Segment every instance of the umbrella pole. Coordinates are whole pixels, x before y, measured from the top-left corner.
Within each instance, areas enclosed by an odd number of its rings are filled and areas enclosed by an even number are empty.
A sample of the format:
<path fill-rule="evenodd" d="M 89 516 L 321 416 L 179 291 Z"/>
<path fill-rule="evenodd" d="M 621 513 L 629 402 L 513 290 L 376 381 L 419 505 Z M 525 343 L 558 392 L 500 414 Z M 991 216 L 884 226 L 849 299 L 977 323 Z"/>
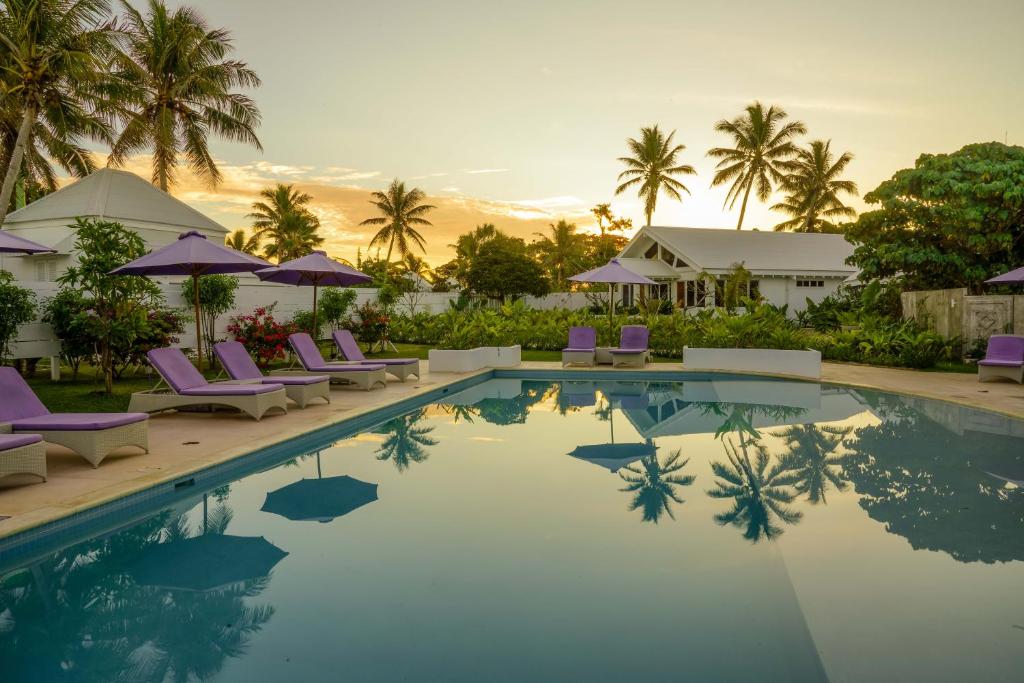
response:
<path fill-rule="evenodd" d="M 313 324 L 312 335 L 315 341 L 317 341 L 318 332 L 317 319 L 317 284 L 314 280 L 313 289 L 313 303 L 312 318 Z"/>
<path fill-rule="evenodd" d="M 194 272 L 192 276 L 193 282 L 193 293 L 195 312 L 195 318 L 197 342 L 197 362 L 200 373 L 203 367 L 203 358 L 202 349 L 203 343 L 201 334 L 200 300 L 198 275 Z"/>
<path fill-rule="evenodd" d="M 614 295 L 615 287 L 614 283 L 609 283 L 609 332 L 611 336 L 611 343 L 614 343 L 614 330 L 613 332 L 614 325 L 613 321 L 614 311 Z"/>

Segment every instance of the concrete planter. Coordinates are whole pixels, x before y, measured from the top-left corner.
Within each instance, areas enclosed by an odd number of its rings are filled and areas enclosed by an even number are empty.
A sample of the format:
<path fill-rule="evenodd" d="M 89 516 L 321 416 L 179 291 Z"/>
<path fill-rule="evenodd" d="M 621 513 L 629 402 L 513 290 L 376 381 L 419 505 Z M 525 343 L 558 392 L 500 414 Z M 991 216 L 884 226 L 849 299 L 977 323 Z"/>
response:
<path fill-rule="evenodd" d="M 683 360 L 684 369 L 700 371 L 747 372 L 785 375 L 819 379 L 821 375 L 821 355 L 819 351 L 811 350 L 739 349 L 716 349 L 684 347 Z"/>
<path fill-rule="evenodd" d="M 521 362 L 521 349 L 520 345 L 500 347 L 478 347 L 473 349 L 459 350 L 432 349 L 428 352 L 429 366 L 431 372 L 450 372 L 461 373 L 470 372 L 486 368 L 507 368 L 519 366 Z"/>

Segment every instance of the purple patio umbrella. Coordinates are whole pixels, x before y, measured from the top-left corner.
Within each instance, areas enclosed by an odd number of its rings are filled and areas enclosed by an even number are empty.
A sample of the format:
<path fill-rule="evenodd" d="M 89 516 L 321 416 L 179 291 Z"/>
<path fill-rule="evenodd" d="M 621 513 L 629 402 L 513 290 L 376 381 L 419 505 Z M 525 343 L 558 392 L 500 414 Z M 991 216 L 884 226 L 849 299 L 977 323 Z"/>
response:
<path fill-rule="evenodd" d="M 315 251 L 307 255 L 281 263 L 277 266 L 255 271 L 261 280 L 298 286 L 313 286 L 313 332 L 316 336 L 317 326 L 317 291 L 319 286 L 348 286 L 372 281 L 372 277 L 328 257 L 324 251 Z"/>
<path fill-rule="evenodd" d="M 53 253 L 57 250 L 12 234 L 8 231 L 0 230 L 0 253 L 20 253 L 25 254 L 48 253 Z"/>
<path fill-rule="evenodd" d="M 984 281 L 988 284 L 1020 284 L 1024 283 L 1024 267 L 1022 267 Z"/>
<path fill-rule="evenodd" d="M 609 284 L 609 330 L 613 329 L 614 293 L 615 286 L 619 284 L 642 284 L 653 285 L 657 283 L 622 266 L 618 260 L 613 258 L 605 265 L 570 277 L 567 279 L 579 282 Z"/>
<path fill-rule="evenodd" d="M 177 241 L 154 251 L 112 271 L 116 275 L 187 275 L 193 278 L 193 297 L 195 306 L 198 368 L 202 371 L 202 340 L 200 326 L 199 277 L 208 274 L 225 274 L 257 271 L 269 267 L 269 263 L 259 258 L 210 241 L 198 231 L 189 231 L 179 235 Z"/>

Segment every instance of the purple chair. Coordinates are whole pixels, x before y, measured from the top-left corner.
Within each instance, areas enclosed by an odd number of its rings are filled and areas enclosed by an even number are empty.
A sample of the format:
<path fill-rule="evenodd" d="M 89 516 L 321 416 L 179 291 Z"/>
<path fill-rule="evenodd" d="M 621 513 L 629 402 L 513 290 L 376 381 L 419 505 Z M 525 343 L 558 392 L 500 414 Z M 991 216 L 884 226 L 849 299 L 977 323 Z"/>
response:
<path fill-rule="evenodd" d="M 338 382 L 355 384 L 368 391 L 376 384 L 386 386 L 385 366 L 379 363 L 367 364 L 330 364 L 325 361 L 315 343 L 307 333 L 296 333 L 289 336 L 289 343 L 303 369 L 278 371 L 282 374 L 328 375 L 332 382 Z"/>
<path fill-rule="evenodd" d="M 1024 382 L 1024 337 L 1013 335 L 994 335 L 989 338 L 985 358 L 978 362 L 979 369 L 978 378 L 982 382 L 997 378 L 1011 379 L 1019 383 Z"/>
<path fill-rule="evenodd" d="M 562 367 L 575 364 L 589 365 L 591 366 L 595 364 L 597 336 L 595 328 L 584 326 L 574 326 L 569 328 L 568 345 L 562 351 Z"/>
<path fill-rule="evenodd" d="M 47 479 L 45 446 L 41 436 L 37 434 L 0 434 L 0 478 L 10 475 L 23 474 L 29 474 L 41 477 L 43 481 Z"/>
<path fill-rule="evenodd" d="M 642 325 L 628 325 L 621 328 L 619 347 L 608 350 L 612 357 L 613 368 L 622 365 L 636 365 L 643 368 L 647 360 L 649 353 L 648 346 L 649 332 L 647 327 Z"/>
<path fill-rule="evenodd" d="M 15 369 L 10 367 L 0 367 L 0 424 L 8 425 L 11 432 L 18 435 L 28 433 L 38 435 L 45 441 L 65 446 L 83 457 L 95 468 L 111 452 L 123 446 L 136 446 L 148 453 L 148 416 L 140 412 L 118 413 L 50 413 Z"/>
<path fill-rule="evenodd" d="M 386 372 L 395 376 L 403 382 L 408 376 L 415 375 L 419 380 L 420 376 L 419 360 L 415 358 L 396 358 L 367 360 L 350 331 L 342 329 L 334 331 L 332 335 L 334 341 L 342 358 L 351 363 L 365 364 L 369 362 L 384 365 Z"/>
<path fill-rule="evenodd" d="M 235 382 L 255 384 L 279 384 L 284 386 L 287 397 L 303 408 L 314 398 L 321 398 L 330 404 L 330 378 L 323 375 L 265 377 L 243 345 L 236 341 L 225 341 L 214 344 L 214 353 L 224 370 Z"/>
<path fill-rule="evenodd" d="M 129 407 L 147 413 L 185 407 L 206 406 L 224 406 L 239 410 L 259 421 L 266 412 L 273 408 L 280 408 L 282 412 L 287 412 L 287 397 L 284 387 L 279 383 L 272 384 L 238 383 L 209 383 L 179 348 L 169 348 L 151 349 L 147 354 L 148 361 L 158 372 L 167 388 L 157 387 L 151 390 L 133 393 Z"/>

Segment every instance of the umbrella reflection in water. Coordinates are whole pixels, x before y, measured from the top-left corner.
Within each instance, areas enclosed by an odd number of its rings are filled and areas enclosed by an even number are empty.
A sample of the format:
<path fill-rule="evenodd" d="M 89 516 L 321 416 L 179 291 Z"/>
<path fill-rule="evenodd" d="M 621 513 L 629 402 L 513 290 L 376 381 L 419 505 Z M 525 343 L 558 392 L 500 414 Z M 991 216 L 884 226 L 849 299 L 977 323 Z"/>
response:
<path fill-rule="evenodd" d="M 378 486 L 348 476 L 322 477 L 320 458 L 320 452 L 316 451 L 317 460 L 318 478 L 314 479 L 304 479 L 268 493 L 261 511 L 273 513 L 294 521 L 316 521 L 327 523 L 378 499 L 377 491 Z"/>

